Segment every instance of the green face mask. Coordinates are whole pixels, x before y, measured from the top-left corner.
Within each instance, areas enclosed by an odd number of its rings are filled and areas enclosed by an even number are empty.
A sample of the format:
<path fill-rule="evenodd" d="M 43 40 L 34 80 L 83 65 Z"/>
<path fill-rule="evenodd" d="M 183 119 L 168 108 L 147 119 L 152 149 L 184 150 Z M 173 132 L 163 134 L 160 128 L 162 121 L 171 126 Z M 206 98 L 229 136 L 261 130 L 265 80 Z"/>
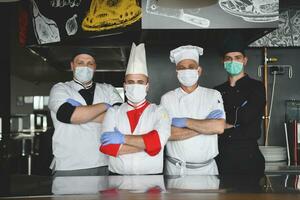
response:
<path fill-rule="evenodd" d="M 227 61 L 225 62 L 224 63 L 224 67 L 225 69 L 229 74 L 234 76 L 240 74 L 242 72 L 243 68 L 243 63 L 234 61 Z"/>

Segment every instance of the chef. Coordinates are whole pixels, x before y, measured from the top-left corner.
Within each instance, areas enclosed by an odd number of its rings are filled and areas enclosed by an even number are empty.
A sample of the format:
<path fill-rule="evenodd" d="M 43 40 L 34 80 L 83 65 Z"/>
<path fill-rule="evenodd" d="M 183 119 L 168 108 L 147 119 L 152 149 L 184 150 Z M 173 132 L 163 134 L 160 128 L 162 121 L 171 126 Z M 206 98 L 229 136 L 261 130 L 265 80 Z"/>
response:
<path fill-rule="evenodd" d="M 110 156 L 109 159 L 109 171 L 113 174 L 161 174 L 163 171 L 163 153 L 164 147 L 170 135 L 170 121 L 167 112 L 162 106 L 158 106 L 147 101 L 146 97 L 149 86 L 149 78 L 147 70 L 145 48 L 143 43 L 137 46 L 133 43 L 125 76 L 124 86 L 127 102 L 116 108 L 110 108 L 107 112 L 103 124 L 103 132 L 101 138 L 101 144 L 100 151 Z"/>
<path fill-rule="evenodd" d="M 98 152 L 102 121 L 105 113 L 108 108 L 115 104 L 122 103 L 122 99 L 115 88 L 112 85 L 95 83 L 92 78 L 96 68 L 95 55 L 90 49 L 80 48 L 75 51 L 70 63 L 73 74 L 73 80 L 66 82 L 60 82 L 53 86 L 50 93 L 49 102 L 49 107 L 55 130 L 52 140 L 54 159 L 51 166 L 55 176 L 96 175 L 101 175 L 108 174 L 107 166 L 108 164 L 108 157 Z"/>
<path fill-rule="evenodd" d="M 228 75 L 228 80 L 215 88 L 221 93 L 224 100 L 224 105 L 226 113 L 226 128 L 223 135 L 220 135 L 219 140 L 219 147 L 220 153 L 217 158 L 218 167 L 219 167 L 221 175 L 228 174 L 248 174 L 252 177 L 255 177 L 252 175 L 264 176 L 265 160 L 259 149 L 257 141 L 261 135 L 261 128 L 262 118 L 266 101 L 265 89 L 263 83 L 250 77 L 245 71 L 248 59 L 245 53 L 246 42 L 244 40 L 241 34 L 231 34 L 225 37 L 222 55 L 223 59 L 223 66 Z"/>
<path fill-rule="evenodd" d="M 215 175 L 219 173 L 214 159 L 218 154 L 218 147 L 217 134 L 222 134 L 224 130 L 225 120 L 225 116 L 221 94 L 216 90 L 203 87 L 198 85 L 198 79 L 202 72 L 202 68 L 199 64 L 199 55 L 203 55 L 203 48 L 196 46 L 187 45 L 178 47 L 170 52 L 170 59 L 176 66 L 177 77 L 180 83 L 180 87 L 165 94 L 161 99 L 161 103 L 167 110 L 172 121 L 171 135 L 166 147 L 166 173 L 170 175 Z"/>

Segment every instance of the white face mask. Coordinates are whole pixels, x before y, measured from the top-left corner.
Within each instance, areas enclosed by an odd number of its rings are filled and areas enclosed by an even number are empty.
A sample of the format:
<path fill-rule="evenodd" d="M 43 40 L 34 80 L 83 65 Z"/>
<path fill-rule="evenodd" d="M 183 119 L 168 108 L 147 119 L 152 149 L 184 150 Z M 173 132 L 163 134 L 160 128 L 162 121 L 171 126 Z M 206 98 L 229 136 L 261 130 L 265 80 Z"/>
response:
<path fill-rule="evenodd" d="M 89 67 L 85 66 L 77 66 L 75 69 L 74 76 L 76 79 L 77 80 L 82 83 L 87 83 L 91 81 L 93 77 L 94 73 L 94 70 Z"/>
<path fill-rule="evenodd" d="M 177 73 L 177 77 L 180 83 L 185 86 L 188 87 L 192 86 L 197 83 L 199 77 L 198 70 L 196 69 L 188 69 L 184 70 L 178 70 Z"/>
<path fill-rule="evenodd" d="M 147 85 L 139 84 L 125 84 L 125 94 L 129 101 L 135 104 L 137 104 L 145 100 L 145 98 L 147 94 L 146 89 L 147 89 Z"/>

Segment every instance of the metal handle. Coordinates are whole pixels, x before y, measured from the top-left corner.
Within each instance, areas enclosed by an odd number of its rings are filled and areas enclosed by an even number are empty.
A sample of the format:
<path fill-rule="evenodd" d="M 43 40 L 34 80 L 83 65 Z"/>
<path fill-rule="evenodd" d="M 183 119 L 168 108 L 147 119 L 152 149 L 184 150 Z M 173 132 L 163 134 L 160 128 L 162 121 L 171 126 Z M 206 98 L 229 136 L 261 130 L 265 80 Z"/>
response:
<path fill-rule="evenodd" d="M 34 132 L 35 128 L 35 114 L 30 114 L 30 131 L 33 132 Z"/>

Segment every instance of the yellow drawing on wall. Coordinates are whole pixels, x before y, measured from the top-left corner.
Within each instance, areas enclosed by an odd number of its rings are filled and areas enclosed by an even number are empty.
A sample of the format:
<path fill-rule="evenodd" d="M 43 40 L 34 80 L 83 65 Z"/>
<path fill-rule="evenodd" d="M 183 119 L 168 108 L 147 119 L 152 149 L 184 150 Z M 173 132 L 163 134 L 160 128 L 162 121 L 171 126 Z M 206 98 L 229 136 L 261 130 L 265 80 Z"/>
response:
<path fill-rule="evenodd" d="M 82 29 L 86 31 L 96 31 L 107 30 L 126 26 L 132 24 L 137 21 L 141 18 L 141 7 L 138 5 L 137 0 L 92 0 L 89 10 L 87 14 L 82 23 Z"/>

